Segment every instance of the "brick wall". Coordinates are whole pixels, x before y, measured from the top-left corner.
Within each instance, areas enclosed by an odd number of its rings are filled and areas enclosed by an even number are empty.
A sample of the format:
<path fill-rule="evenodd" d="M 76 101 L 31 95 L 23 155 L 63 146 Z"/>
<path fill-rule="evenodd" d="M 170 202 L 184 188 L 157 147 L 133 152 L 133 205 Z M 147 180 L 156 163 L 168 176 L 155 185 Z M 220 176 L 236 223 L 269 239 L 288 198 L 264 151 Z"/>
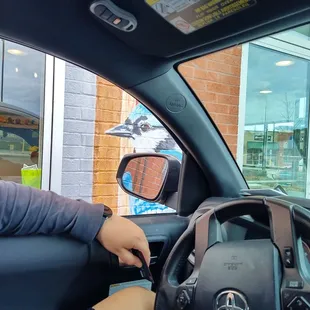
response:
<path fill-rule="evenodd" d="M 93 173 L 93 158 L 94 140 L 96 93 L 96 76 L 91 73 L 73 65 L 66 63 L 65 88 L 64 126 L 63 157 L 62 190 L 62 195 L 75 199 L 80 198 L 90 202 L 92 201 Z"/>
<path fill-rule="evenodd" d="M 125 170 L 125 171 L 130 173 L 132 180 L 132 190 L 139 195 L 152 199 L 156 198 L 163 184 L 163 177 L 165 176 L 166 166 L 166 160 L 163 158 L 148 157 L 146 158 L 141 157 L 132 160 L 129 162 Z"/>
<path fill-rule="evenodd" d="M 199 58 L 183 64 L 179 66 L 179 70 L 189 84 L 205 106 L 208 112 L 218 127 L 230 149 L 233 155 L 236 157 L 237 147 L 238 123 L 239 90 L 240 86 L 240 72 L 242 47 L 238 46 Z"/>
<path fill-rule="evenodd" d="M 94 156 L 94 173 L 93 196 L 93 201 L 96 203 L 103 202 L 116 211 L 118 206 L 118 185 L 116 181 L 116 174 L 120 160 L 120 138 L 104 135 L 105 131 L 117 125 L 121 122 L 122 96 L 122 90 L 109 82 L 97 76 L 96 120 L 95 125 Z"/>

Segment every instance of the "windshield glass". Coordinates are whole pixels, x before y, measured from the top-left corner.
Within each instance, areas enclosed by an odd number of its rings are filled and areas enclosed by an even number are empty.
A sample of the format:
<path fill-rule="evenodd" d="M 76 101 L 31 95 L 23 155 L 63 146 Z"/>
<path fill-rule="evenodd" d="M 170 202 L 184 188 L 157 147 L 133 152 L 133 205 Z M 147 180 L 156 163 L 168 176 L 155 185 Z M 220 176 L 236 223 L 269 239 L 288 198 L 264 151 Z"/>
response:
<path fill-rule="evenodd" d="M 310 162 L 310 152 L 308 151 L 310 143 L 309 129 L 310 63 L 310 24 L 288 31 L 249 43 L 224 50 L 179 65 L 179 71 L 199 98 L 216 124 L 242 171 L 250 188 L 274 188 L 281 185 L 289 195 L 310 198 Z"/>

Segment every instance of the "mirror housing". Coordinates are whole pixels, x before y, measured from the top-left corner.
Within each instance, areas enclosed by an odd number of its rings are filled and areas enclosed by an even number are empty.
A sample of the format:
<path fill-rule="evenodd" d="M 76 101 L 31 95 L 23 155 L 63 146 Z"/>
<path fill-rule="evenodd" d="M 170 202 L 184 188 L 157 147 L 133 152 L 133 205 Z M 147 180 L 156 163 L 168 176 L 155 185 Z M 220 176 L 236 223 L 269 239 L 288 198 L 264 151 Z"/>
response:
<path fill-rule="evenodd" d="M 181 164 L 178 159 L 172 156 L 156 153 L 136 153 L 125 155 L 121 161 L 117 173 L 117 181 L 121 188 L 128 194 L 144 200 L 146 201 L 164 204 L 169 196 L 178 191 L 178 186 Z"/>

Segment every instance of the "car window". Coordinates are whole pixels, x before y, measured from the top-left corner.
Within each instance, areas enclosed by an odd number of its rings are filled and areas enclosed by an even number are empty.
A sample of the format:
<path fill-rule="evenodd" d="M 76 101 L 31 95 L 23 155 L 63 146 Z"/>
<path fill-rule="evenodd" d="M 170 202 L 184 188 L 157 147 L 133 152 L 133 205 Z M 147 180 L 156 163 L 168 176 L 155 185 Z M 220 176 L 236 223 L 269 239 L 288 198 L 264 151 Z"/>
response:
<path fill-rule="evenodd" d="M 153 152 L 175 156 L 181 161 L 182 152 L 172 137 L 152 113 L 144 106 L 118 87 L 90 72 L 51 56 L 12 42 L 1 40 L 0 45 L 0 85 L 0 179 L 7 181 L 12 181 L 25 185 L 52 191 L 73 199 L 81 199 L 95 203 L 103 203 L 109 206 L 119 215 L 138 215 L 142 214 L 176 212 L 160 204 L 147 202 L 133 197 L 123 192 L 116 182 L 116 174 L 121 158 L 128 153 Z"/>
<path fill-rule="evenodd" d="M 306 25 L 256 41 L 227 49 L 179 65 L 179 71 L 199 98 L 218 128 L 242 171 L 250 188 L 274 188 L 280 185 L 290 195 L 298 197 L 310 197 L 309 138 L 310 54 L 310 25 Z"/>
<path fill-rule="evenodd" d="M 140 199 L 128 195 L 122 191 L 115 181 L 115 177 L 120 160 L 123 156 L 129 153 L 137 153 L 152 152 L 171 155 L 177 158 L 181 161 L 182 155 L 181 150 L 172 137 L 159 121 L 146 107 L 122 90 L 116 86 L 103 79 L 98 77 L 95 130 L 94 141 L 94 181 L 93 196 L 94 202 L 99 202 L 106 203 L 116 209 L 117 209 L 119 214 L 137 215 L 141 214 L 175 212 L 165 206 L 155 203 L 146 202 Z"/>

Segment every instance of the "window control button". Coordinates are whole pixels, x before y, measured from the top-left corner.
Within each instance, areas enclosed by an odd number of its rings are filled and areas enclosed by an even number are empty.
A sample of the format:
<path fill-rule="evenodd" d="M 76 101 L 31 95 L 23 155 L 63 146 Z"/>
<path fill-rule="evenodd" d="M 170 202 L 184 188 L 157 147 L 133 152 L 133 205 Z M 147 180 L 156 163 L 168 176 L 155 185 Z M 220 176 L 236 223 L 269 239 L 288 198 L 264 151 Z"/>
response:
<path fill-rule="evenodd" d="M 101 17 L 103 19 L 108 19 L 113 15 L 111 11 L 107 9 L 101 14 L 100 18 Z"/>
<path fill-rule="evenodd" d="M 112 23 L 118 18 L 116 15 L 112 14 L 108 19 L 109 22 Z"/>
<path fill-rule="evenodd" d="M 106 7 L 103 5 L 97 5 L 94 10 L 95 15 L 99 17 L 100 17 L 102 13 L 106 10 Z"/>
<path fill-rule="evenodd" d="M 113 24 L 115 25 L 119 25 L 121 23 L 122 19 L 117 17 L 118 18 L 114 19 Z"/>
<path fill-rule="evenodd" d="M 122 19 L 122 20 L 117 26 L 120 28 L 126 27 L 129 23 L 129 21 L 124 19 Z"/>

